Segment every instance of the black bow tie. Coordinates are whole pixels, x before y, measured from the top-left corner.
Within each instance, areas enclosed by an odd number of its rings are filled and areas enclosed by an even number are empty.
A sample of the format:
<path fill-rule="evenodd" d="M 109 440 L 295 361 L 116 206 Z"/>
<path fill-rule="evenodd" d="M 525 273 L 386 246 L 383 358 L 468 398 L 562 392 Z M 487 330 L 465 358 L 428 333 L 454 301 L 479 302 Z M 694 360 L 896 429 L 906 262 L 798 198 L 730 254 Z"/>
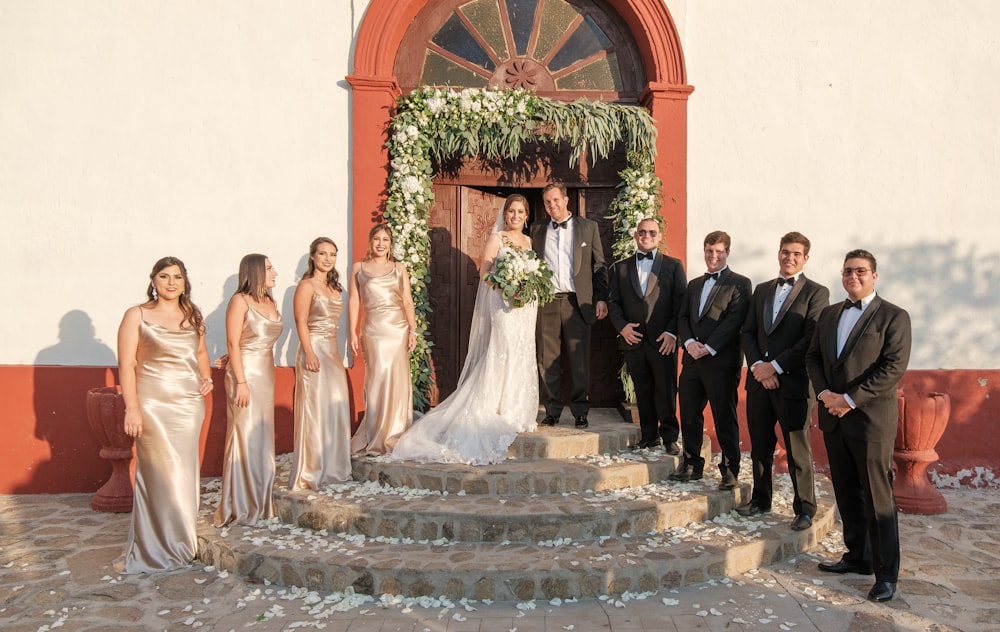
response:
<path fill-rule="evenodd" d="M 706 272 L 704 276 L 706 280 L 710 278 L 716 280 L 720 277 L 718 272 L 712 273 Z"/>
<path fill-rule="evenodd" d="M 854 301 L 849 300 L 851 299 L 846 299 L 844 303 L 842 309 L 845 310 L 853 308 L 862 309 L 862 300 Z"/>
<path fill-rule="evenodd" d="M 780 287 L 786 284 L 786 282 L 789 286 L 793 286 L 795 282 L 795 277 L 788 278 L 778 277 L 777 279 L 777 283 Z"/>
<path fill-rule="evenodd" d="M 566 228 L 568 227 L 569 219 L 566 219 L 565 221 L 559 222 L 553 220 L 552 223 L 552 229 Z"/>
<path fill-rule="evenodd" d="M 636 253 L 637 260 L 649 259 L 651 260 L 655 257 L 652 251 L 644 253 L 640 251 Z"/>

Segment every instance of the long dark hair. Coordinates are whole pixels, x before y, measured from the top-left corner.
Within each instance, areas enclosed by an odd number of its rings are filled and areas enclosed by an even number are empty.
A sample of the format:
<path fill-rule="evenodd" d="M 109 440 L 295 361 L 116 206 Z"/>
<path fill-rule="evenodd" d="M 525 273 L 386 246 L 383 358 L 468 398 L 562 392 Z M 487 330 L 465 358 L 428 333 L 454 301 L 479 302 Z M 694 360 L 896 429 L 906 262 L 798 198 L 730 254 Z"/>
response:
<path fill-rule="evenodd" d="M 150 303 L 156 304 L 157 300 L 152 281 L 159 272 L 168 267 L 175 266 L 179 267 L 184 279 L 184 289 L 179 297 L 178 302 L 184 317 L 182 323 L 186 322 L 201 334 L 205 333 L 205 325 L 201 310 L 191 301 L 191 284 L 186 267 L 182 261 L 175 257 L 168 256 L 162 258 L 155 263 L 149 276 L 150 280 L 146 293 Z"/>
<path fill-rule="evenodd" d="M 239 265 L 237 293 L 247 294 L 259 302 L 266 299 L 275 304 L 271 289 L 266 286 L 267 280 L 267 269 L 266 262 L 268 258 L 264 255 L 255 253 L 244 256 Z"/>
<path fill-rule="evenodd" d="M 315 256 L 319 246 L 325 242 L 333 246 L 339 255 L 339 248 L 333 240 L 326 237 L 318 237 L 311 242 L 309 249 L 309 257 L 306 271 L 303 275 L 303 278 L 312 278 L 316 273 L 316 267 L 313 258 Z M 326 282 L 327 286 L 340 292 L 344 291 L 339 280 L 339 274 L 335 266 L 326 274 Z"/>

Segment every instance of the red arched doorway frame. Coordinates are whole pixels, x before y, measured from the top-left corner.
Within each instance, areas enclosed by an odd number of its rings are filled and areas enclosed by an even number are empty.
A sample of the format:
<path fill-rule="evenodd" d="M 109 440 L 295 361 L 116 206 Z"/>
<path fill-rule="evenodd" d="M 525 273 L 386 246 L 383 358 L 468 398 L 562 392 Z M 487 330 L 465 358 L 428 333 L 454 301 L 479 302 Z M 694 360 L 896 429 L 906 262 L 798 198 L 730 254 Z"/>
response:
<path fill-rule="evenodd" d="M 364 248 L 374 217 L 383 204 L 388 162 L 385 145 L 385 131 L 400 89 L 393 72 L 393 66 L 403 35 L 427 0 L 372 0 L 361 23 L 355 49 L 353 74 L 345 77 L 352 88 L 351 105 L 351 187 L 351 243 L 355 252 Z M 669 227 L 664 243 L 673 256 L 686 260 L 686 236 L 687 100 L 694 87 L 688 85 L 680 38 L 669 11 L 661 0 L 607 0 L 628 26 L 643 58 L 647 87 L 641 100 L 658 124 L 656 172 L 663 182 L 664 202 L 661 212 Z M 355 368 L 350 371 L 354 403 L 361 403 L 360 371 Z"/>

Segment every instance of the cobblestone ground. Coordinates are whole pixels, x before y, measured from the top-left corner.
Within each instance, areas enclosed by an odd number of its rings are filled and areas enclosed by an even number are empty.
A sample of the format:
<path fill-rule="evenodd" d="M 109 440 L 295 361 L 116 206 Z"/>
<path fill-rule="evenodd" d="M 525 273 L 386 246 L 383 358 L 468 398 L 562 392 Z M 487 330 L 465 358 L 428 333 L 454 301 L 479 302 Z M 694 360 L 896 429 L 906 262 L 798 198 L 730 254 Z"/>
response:
<path fill-rule="evenodd" d="M 723 580 L 648 594 L 611 596 L 577 601 L 537 601 L 517 603 L 454 602 L 438 599 L 374 598 L 347 594 L 326 595 L 254 583 L 200 564 L 154 576 L 119 576 L 111 570 L 111 560 L 122 552 L 129 516 L 91 512 L 89 495 L 0 496 L 0 629 L 8 632 L 61 630 L 294 630 L 503 632 L 611 630 L 615 631 L 766 630 L 823 631 L 1000 630 L 1000 497 L 995 489 L 943 490 L 950 510 L 941 516 L 900 515 L 903 548 L 902 575 L 896 599 L 886 604 L 872 604 L 863 599 L 873 579 L 857 575 L 833 576 L 817 571 L 816 561 L 840 557 L 840 531 L 832 530 L 816 549 L 775 565 Z"/>

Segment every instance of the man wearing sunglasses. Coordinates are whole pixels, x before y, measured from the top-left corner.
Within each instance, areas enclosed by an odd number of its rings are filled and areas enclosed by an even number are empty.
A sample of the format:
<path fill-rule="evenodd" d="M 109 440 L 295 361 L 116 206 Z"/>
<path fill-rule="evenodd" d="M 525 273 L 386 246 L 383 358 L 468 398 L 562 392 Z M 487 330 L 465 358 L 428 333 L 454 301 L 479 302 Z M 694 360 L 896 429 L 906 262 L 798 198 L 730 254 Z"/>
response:
<path fill-rule="evenodd" d="M 615 263 L 611 268 L 608 308 L 609 317 L 619 335 L 617 339 L 619 349 L 623 352 L 628 371 L 633 380 L 641 430 L 640 439 L 634 449 L 654 449 L 664 445 L 666 453 L 675 456 L 681 454 L 678 446 L 679 426 L 676 411 L 677 379 L 677 316 L 683 302 L 686 280 L 681 260 L 659 253 L 661 233 L 658 221 L 652 217 L 640 221 L 634 234 L 637 248 L 636 254 Z"/>

